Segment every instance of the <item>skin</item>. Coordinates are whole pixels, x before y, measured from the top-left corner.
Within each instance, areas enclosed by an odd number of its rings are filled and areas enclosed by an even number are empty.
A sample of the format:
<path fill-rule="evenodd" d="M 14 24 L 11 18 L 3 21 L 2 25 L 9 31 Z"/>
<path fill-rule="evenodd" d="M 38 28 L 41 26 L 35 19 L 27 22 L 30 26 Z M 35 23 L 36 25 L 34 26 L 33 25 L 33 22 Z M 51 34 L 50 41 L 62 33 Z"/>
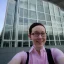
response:
<path fill-rule="evenodd" d="M 46 41 L 46 34 L 45 35 L 45 37 L 42 37 L 40 34 L 38 37 L 34 37 L 34 35 L 29 34 L 29 38 L 33 41 L 33 44 L 37 52 L 40 54 L 40 50 L 44 45 Z M 32 28 L 32 33 L 36 32 L 36 31 L 40 33 L 42 32 L 45 33 L 45 29 L 43 26 L 37 25 L 39 26 L 34 26 L 36 27 Z M 16 59 L 11 60 L 8 64 L 20 64 L 21 60 L 21 59 L 16 58 Z M 61 57 L 57 62 L 57 64 L 64 64 L 64 57 Z"/>
<path fill-rule="evenodd" d="M 33 44 L 38 53 L 40 53 L 40 50 L 44 45 L 46 41 L 46 35 L 45 28 L 43 26 L 39 25 L 37 27 L 36 25 L 33 29 L 32 27 L 32 33 L 38 32 L 39 33 L 45 33 L 45 37 L 42 37 L 40 34 L 38 37 L 34 37 L 34 35 L 29 34 L 30 39 L 33 41 Z"/>

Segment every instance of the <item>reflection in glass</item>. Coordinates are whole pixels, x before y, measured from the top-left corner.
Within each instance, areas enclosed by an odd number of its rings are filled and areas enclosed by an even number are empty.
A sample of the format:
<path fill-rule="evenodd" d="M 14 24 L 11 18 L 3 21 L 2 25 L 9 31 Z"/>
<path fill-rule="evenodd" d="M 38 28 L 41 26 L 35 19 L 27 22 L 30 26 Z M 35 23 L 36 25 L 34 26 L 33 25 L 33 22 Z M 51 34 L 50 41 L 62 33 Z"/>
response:
<path fill-rule="evenodd" d="M 29 24 L 31 24 L 35 22 L 37 22 L 37 20 L 29 19 Z"/>
<path fill-rule="evenodd" d="M 10 31 L 5 31 L 4 35 L 4 39 L 10 39 Z"/>
<path fill-rule="evenodd" d="M 10 14 L 14 14 L 15 10 L 15 3 L 13 3 L 9 2 L 8 7 L 8 13 Z"/>
<path fill-rule="evenodd" d="M 19 1 L 19 4 L 22 9 L 24 7 L 23 2 L 24 1 Z"/>
<path fill-rule="evenodd" d="M 24 4 L 24 8 L 28 9 L 28 1 L 25 1 Z"/>
<path fill-rule="evenodd" d="M 13 30 L 12 35 L 12 40 L 16 39 L 15 38 L 15 30 Z"/>
<path fill-rule="evenodd" d="M 19 25 L 23 25 L 23 18 L 19 17 Z"/>
<path fill-rule="evenodd" d="M 54 41 L 50 41 L 50 45 L 55 45 L 55 42 Z"/>
<path fill-rule="evenodd" d="M 60 45 L 60 42 L 58 41 L 56 41 L 56 45 Z"/>
<path fill-rule="evenodd" d="M 23 47 L 28 47 L 29 43 L 28 45 L 28 41 L 24 41 L 23 43 Z"/>
<path fill-rule="evenodd" d="M 30 41 L 30 47 L 34 44 L 32 43 L 34 42 Z"/>
<path fill-rule="evenodd" d="M 28 19 L 28 10 L 24 9 L 24 17 L 27 17 Z"/>
<path fill-rule="evenodd" d="M 54 10 L 55 16 L 60 16 L 60 14 L 59 7 L 54 5 Z"/>
<path fill-rule="evenodd" d="M 47 14 L 45 14 L 46 18 L 47 21 L 51 21 L 51 16 Z"/>
<path fill-rule="evenodd" d="M 11 47 L 15 47 L 15 41 L 12 41 L 11 43 Z"/>
<path fill-rule="evenodd" d="M 56 21 L 59 23 L 61 23 L 61 19 L 62 18 L 58 17 L 55 16 Z"/>
<path fill-rule="evenodd" d="M 48 2 L 45 2 L 45 0 L 43 4 L 44 6 L 43 5 L 45 12 L 46 13 L 50 14 L 49 6 Z"/>
<path fill-rule="evenodd" d="M 44 13 L 42 13 L 38 12 L 38 19 L 41 20 L 45 20 L 45 16 Z"/>
<path fill-rule="evenodd" d="M 38 22 L 44 24 L 42 25 L 46 25 L 46 21 L 42 21 L 38 20 Z"/>
<path fill-rule="evenodd" d="M 45 45 L 49 45 L 49 41 L 46 41 Z"/>
<path fill-rule="evenodd" d="M 29 0 L 29 3 L 37 5 L 36 4 L 36 0 Z"/>
<path fill-rule="evenodd" d="M 29 18 L 37 19 L 35 18 L 37 18 L 36 13 L 35 11 L 29 11 Z"/>
<path fill-rule="evenodd" d="M 55 22 L 53 21 L 55 21 L 55 16 L 52 16 L 51 14 L 51 21 Z"/>
<path fill-rule="evenodd" d="M 43 3 L 39 0 L 37 2 L 37 11 L 42 12 L 44 12 Z"/>
<path fill-rule="evenodd" d="M 62 46 L 63 44 L 64 46 L 64 41 L 60 41 Z"/>
<path fill-rule="evenodd" d="M 20 40 L 18 43 L 18 47 L 22 47 L 22 42 Z"/>
<path fill-rule="evenodd" d="M 12 25 L 12 18 L 11 20 L 12 16 L 13 15 L 7 14 L 6 20 L 6 24 Z"/>
<path fill-rule="evenodd" d="M 64 40 L 64 36 L 63 35 L 59 35 L 60 39 L 60 40 Z"/>
<path fill-rule="evenodd" d="M 3 47 L 9 47 L 9 42 L 8 41 L 4 41 L 3 43 Z"/>
<path fill-rule="evenodd" d="M 29 9 L 35 11 L 36 11 L 36 5 L 35 4 L 31 4 L 30 2 L 29 7 Z"/>
<path fill-rule="evenodd" d="M 49 3 L 50 15 L 54 15 L 54 8 L 52 3 Z"/>
<path fill-rule="evenodd" d="M 22 32 L 19 28 L 18 33 L 18 40 L 22 40 Z"/>
<path fill-rule="evenodd" d="M 48 41 L 49 39 L 49 35 L 47 33 L 46 37 Z"/>
<path fill-rule="evenodd" d="M 55 35 L 55 40 L 59 40 L 59 36 L 57 35 Z"/>
<path fill-rule="evenodd" d="M 24 31 L 23 34 L 23 40 L 28 40 L 28 33 Z"/>
<path fill-rule="evenodd" d="M 52 23 L 51 22 L 47 22 L 48 27 L 49 26 L 52 26 Z"/>
<path fill-rule="evenodd" d="M 19 14 L 22 18 L 23 16 L 23 8 L 20 8 L 20 13 Z"/>
<path fill-rule="evenodd" d="M 28 19 L 26 18 L 24 18 L 24 25 L 28 25 Z"/>
<path fill-rule="evenodd" d="M 49 35 L 49 39 L 52 40 L 54 40 L 54 36 L 53 35 Z"/>

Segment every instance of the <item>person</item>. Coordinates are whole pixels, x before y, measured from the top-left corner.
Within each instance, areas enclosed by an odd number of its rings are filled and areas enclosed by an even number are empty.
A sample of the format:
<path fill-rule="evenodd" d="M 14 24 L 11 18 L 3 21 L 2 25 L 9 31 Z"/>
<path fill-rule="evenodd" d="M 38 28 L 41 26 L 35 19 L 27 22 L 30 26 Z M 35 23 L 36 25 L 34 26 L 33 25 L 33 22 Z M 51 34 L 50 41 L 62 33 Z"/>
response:
<path fill-rule="evenodd" d="M 48 63 L 47 54 L 45 48 L 45 46 L 44 46 L 46 42 L 46 29 L 44 25 L 40 23 L 36 23 L 38 22 L 34 23 L 30 26 L 29 31 L 29 35 L 28 35 L 31 40 L 32 40 L 33 44 L 33 45 L 29 51 L 29 60 L 28 64 L 50 64 Z M 55 64 L 64 64 L 64 53 L 60 50 L 57 48 L 50 48 L 51 50 L 52 56 L 54 60 Z M 19 63 L 24 64 L 26 64 L 27 55 L 25 51 L 22 51 L 18 53 L 11 59 L 11 62 L 10 60 L 8 64 L 21 64 Z"/>

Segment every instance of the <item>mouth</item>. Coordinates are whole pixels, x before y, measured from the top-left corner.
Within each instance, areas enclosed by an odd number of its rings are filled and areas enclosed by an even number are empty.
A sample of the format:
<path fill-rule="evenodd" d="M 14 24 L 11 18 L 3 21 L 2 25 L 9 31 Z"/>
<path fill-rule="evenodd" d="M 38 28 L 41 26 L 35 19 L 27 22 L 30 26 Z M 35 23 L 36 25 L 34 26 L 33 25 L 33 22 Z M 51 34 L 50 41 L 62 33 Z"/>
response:
<path fill-rule="evenodd" d="M 35 42 L 39 43 L 37 44 L 42 44 L 43 41 L 39 40 Z"/>

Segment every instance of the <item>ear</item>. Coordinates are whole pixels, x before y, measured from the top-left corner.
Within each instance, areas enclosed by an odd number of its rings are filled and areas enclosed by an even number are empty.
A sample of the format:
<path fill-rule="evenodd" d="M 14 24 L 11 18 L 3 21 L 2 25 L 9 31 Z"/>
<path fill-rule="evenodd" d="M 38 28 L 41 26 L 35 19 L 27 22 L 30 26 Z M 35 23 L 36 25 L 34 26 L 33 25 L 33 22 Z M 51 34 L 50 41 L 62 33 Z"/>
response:
<path fill-rule="evenodd" d="M 31 39 L 31 35 L 29 33 L 28 37 Z"/>

